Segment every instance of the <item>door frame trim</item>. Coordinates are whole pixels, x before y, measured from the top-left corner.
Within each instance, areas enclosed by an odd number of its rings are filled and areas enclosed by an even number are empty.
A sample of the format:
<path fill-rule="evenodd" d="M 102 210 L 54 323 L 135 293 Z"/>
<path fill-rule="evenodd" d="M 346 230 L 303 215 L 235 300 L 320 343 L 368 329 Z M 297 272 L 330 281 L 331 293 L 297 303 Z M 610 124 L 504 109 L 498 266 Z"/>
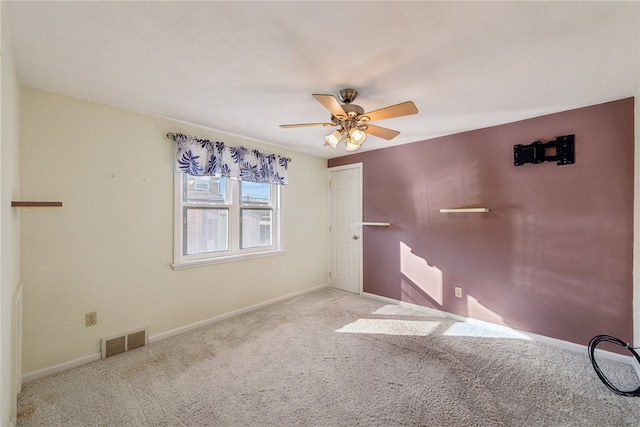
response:
<path fill-rule="evenodd" d="M 332 224 L 330 223 L 331 219 L 331 193 L 332 189 L 329 185 L 331 181 L 331 173 L 343 170 L 352 169 L 357 169 L 358 189 L 358 217 L 356 220 L 356 228 L 360 237 L 358 242 L 359 246 L 359 258 L 357 262 L 358 276 L 358 294 L 362 296 L 363 292 L 363 228 L 361 224 L 363 216 L 363 162 L 357 162 L 349 164 L 327 168 L 327 180 L 328 186 L 327 197 L 327 211 L 329 227 L 327 227 L 327 233 L 329 234 L 328 243 L 327 271 L 331 271 L 331 254 L 332 250 L 331 237 L 329 232 L 329 228 Z M 332 288 L 332 279 L 328 278 L 328 283 Z"/>

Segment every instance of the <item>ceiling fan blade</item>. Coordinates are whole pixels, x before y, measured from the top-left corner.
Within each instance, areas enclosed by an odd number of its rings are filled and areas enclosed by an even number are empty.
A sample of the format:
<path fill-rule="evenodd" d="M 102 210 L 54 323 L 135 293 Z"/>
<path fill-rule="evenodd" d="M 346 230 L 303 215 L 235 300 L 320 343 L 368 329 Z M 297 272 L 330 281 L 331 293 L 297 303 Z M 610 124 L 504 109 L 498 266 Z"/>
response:
<path fill-rule="evenodd" d="M 313 94 L 313 97 L 319 102 L 328 110 L 330 111 L 332 115 L 338 118 L 342 117 L 346 118 L 347 115 L 343 108 L 335 96 L 331 95 L 319 94 Z"/>
<path fill-rule="evenodd" d="M 368 124 L 365 130 L 365 133 L 378 137 L 388 140 L 390 140 L 401 133 L 398 131 Z"/>
<path fill-rule="evenodd" d="M 281 128 L 288 128 L 307 127 L 316 127 L 320 126 L 324 127 L 337 126 L 333 123 L 307 123 L 305 124 L 288 124 L 280 125 Z"/>
<path fill-rule="evenodd" d="M 364 116 L 369 117 L 369 121 L 374 121 L 409 115 L 418 113 L 418 109 L 412 101 L 408 101 L 406 102 L 387 107 L 377 110 L 363 114 L 361 115 Z"/>

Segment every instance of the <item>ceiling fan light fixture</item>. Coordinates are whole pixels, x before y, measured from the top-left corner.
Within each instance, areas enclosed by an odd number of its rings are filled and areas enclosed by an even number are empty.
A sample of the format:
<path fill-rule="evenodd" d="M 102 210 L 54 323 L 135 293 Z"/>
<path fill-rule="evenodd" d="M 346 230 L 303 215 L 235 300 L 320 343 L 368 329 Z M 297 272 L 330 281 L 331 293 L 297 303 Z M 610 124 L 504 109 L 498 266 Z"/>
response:
<path fill-rule="evenodd" d="M 330 134 L 325 137 L 325 142 L 333 148 L 337 148 L 336 147 L 342 138 L 343 136 L 343 132 L 339 130 L 336 130 Z"/>
<path fill-rule="evenodd" d="M 355 144 L 349 140 L 348 140 L 346 144 L 346 151 L 352 152 L 357 150 L 360 148 L 360 144 Z"/>
<path fill-rule="evenodd" d="M 365 141 L 366 137 L 366 133 L 362 130 L 361 130 L 356 127 L 349 129 L 349 133 L 350 139 L 352 144 L 359 145 L 363 143 Z"/>

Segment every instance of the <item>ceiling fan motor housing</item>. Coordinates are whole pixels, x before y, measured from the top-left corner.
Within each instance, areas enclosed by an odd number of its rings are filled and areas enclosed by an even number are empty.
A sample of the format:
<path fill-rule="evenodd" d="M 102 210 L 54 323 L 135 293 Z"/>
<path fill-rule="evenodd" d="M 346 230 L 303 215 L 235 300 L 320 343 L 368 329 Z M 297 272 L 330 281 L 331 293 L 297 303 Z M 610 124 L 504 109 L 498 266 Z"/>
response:
<path fill-rule="evenodd" d="M 332 122 L 337 124 L 343 122 L 354 119 L 363 114 L 365 110 L 361 106 L 354 104 L 346 104 L 341 106 L 343 110 L 347 115 L 346 117 L 341 114 L 337 116 L 332 115 L 331 118 Z"/>
<path fill-rule="evenodd" d="M 361 115 L 364 113 L 364 109 L 360 106 L 355 104 L 348 104 L 342 106 L 344 111 L 350 116 L 357 115 Z M 354 113 L 355 114 L 350 114 L 350 113 Z"/>

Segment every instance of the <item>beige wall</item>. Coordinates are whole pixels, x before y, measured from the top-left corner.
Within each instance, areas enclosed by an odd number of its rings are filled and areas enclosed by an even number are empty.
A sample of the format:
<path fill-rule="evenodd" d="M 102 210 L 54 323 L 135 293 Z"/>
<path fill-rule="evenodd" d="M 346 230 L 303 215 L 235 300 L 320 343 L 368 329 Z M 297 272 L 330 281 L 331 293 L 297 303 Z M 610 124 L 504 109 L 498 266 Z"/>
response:
<path fill-rule="evenodd" d="M 16 416 L 16 396 L 15 381 L 17 376 L 14 372 L 18 347 L 14 334 L 14 317 L 12 300 L 20 283 L 20 214 L 18 210 L 11 207 L 11 201 L 18 199 L 20 194 L 19 143 L 20 138 L 19 129 L 20 119 L 19 114 L 20 90 L 15 71 L 10 40 L 7 34 L 3 11 L 0 19 L 2 55 L 0 57 L 1 84 L 0 89 L 0 118 L 1 122 L 0 143 L 0 232 L 1 236 L 0 257 L 0 327 L 1 331 L 0 352 L 0 388 L 1 392 L 0 413 L 0 425 L 7 426 L 10 420 Z"/>
<path fill-rule="evenodd" d="M 238 309 L 325 284 L 327 280 L 326 160 L 191 126 L 24 87 L 22 93 L 22 192 L 25 200 L 63 201 L 63 208 L 23 209 L 22 214 L 22 269 L 24 293 L 24 343 L 23 372 L 28 373 L 99 352 L 100 338 L 147 326 L 152 336 Z M 175 271 L 171 268 L 173 252 L 173 142 L 164 136 L 169 132 L 189 133 L 200 137 L 286 155 L 292 158 L 289 175 L 290 183 L 282 191 L 284 255 Z M 84 314 L 96 310 L 99 325 L 86 328 Z"/>

